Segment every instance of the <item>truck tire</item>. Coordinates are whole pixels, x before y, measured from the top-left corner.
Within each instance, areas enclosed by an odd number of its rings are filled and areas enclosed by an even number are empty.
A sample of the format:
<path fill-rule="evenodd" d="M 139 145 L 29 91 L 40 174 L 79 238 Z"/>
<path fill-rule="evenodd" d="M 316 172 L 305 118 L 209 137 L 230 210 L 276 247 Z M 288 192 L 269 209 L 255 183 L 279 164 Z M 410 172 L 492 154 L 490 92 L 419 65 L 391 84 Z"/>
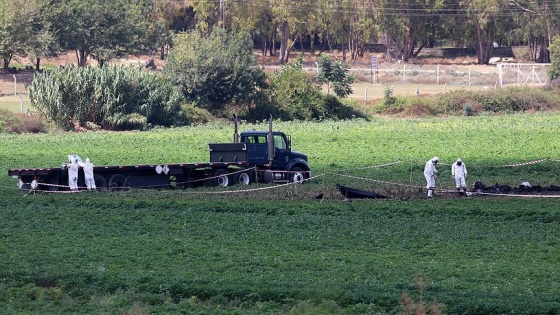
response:
<path fill-rule="evenodd" d="M 218 186 L 225 187 L 229 186 L 232 182 L 231 177 L 227 169 L 218 169 L 214 171 L 213 186 Z"/>
<path fill-rule="evenodd" d="M 118 174 L 114 174 L 109 178 L 108 187 L 112 190 L 120 190 L 129 188 L 129 184 L 127 183 L 127 179 L 124 175 Z"/>
<path fill-rule="evenodd" d="M 103 189 L 107 188 L 107 181 L 103 175 L 99 174 L 94 174 L 94 182 L 97 189 Z"/>
<path fill-rule="evenodd" d="M 248 185 L 252 183 L 254 181 L 250 172 L 241 172 L 236 174 L 235 175 L 236 179 L 233 181 L 236 183 L 244 185 Z"/>
<path fill-rule="evenodd" d="M 288 174 L 290 182 L 299 183 L 303 183 L 305 179 L 306 178 L 305 173 L 301 167 L 297 167 L 297 166 L 292 168 L 290 173 Z"/>

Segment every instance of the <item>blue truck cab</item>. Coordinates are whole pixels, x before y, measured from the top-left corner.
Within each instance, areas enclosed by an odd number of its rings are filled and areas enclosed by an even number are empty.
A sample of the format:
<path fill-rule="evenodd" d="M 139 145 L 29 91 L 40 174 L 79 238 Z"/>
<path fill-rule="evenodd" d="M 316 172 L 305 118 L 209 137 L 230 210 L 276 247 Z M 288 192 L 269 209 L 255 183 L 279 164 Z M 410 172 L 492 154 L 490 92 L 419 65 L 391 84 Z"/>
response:
<path fill-rule="evenodd" d="M 246 144 L 247 150 L 247 159 L 250 165 L 263 169 L 263 174 L 262 179 L 266 182 L 277 182 L 282 181 L 301 182 L 310 177 L 310 167 L 308 163 L 307 155 L 291 149 L 291 138 L 282 132 L 274 131 L 246 131 L 241 133 L 239 142 Z"/>

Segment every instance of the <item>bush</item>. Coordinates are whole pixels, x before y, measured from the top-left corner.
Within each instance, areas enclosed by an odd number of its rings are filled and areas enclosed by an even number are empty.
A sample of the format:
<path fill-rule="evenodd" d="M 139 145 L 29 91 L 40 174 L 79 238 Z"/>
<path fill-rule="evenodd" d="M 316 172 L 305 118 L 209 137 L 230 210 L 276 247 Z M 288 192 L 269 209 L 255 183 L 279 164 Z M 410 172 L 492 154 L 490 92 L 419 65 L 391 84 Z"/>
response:
<path fill-rule="evenodd" d="M 513 87 L 504 89 L 475 92 L 467 91 L 457 91 L 424 97 L 411 96 L 399 97 L 394 97 L 391 93 L 387 92 L 385 98 L 372 107 L 376 113 L 390 114 L 403 113 L 418 113 L 419 111 L 436 115 L 461 115 L 470 116 L 484 111 L 496 113 L 498 112 L 507 113 L 530 111 L 555 110 L 560 109 L 560 99 L 558 93 L 548 88 Z"/>
<path fill-rule="evenodd" d="M 149 125 L 171 126 L 182 123 L 180 112 L 181 95 L 174 90 L 170 82 L 160 75 L 156 73 L 144 71 L 141 67 L 120 66 L 108 67 L 91 67 L 79 68 L 72 66 L 36 75 L 31 85 L 27 87 L 32 105 L 61 128 L 68 130 L 85 127 L 92 124 L 110 130 L 144 129 Z"/>
<path fill-rule="evenodd" d="M 302 120 L 325 119 L 342 119 L 358 117 L 364 118 L 366 115 L 355 110 L 353 106 L 345 105 L 336 97 L 331 95 L 325 95 L 316 84 L 312 82 L 308 74 L 302 70 L 302 57 L 297 61 L 286 65 L 280 70 L 271 75 L 270 82 L 270 103 L 255 107 L 257 111 L 263 112 L 263 109 L 267 109 L 272 114 L 284 120 Z"/>
<path fill-rule="evenodd" d="M 42 133 L 47 132 L 47 126 L 44 119 L 40 117 L 36 117 L 28 116 L 21 114 L 17 114 L 4 109 L 0 109 L 0 132 L 15 133 L 19 134 L 22 133 Z"/>

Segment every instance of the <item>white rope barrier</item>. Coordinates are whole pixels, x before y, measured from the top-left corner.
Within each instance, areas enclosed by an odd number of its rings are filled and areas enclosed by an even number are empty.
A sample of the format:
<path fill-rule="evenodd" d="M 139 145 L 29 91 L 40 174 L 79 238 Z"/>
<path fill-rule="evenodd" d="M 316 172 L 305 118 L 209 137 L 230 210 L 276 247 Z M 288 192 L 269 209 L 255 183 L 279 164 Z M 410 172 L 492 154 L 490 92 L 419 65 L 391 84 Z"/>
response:
<path fill-rule="evenodd" d="M 185 187 L 189 184 L 209 180 L 213 180 L 225 175 L 231 176 L 237 173 L 246 172 L 265 172 L 268 170 L 259 170 L 255 167 L 248 169 L 244 169 L 226 174 L 199 179 L 187 181 L 176 182 L 164 185 L 152 185 L 137 187 L 100 187 L 93 190 L 88 190 L 87 187 L 78 187 L 78 190 L 42 190 L 36 189 L 40 186 L 53 187 L 69 189 L 69 185 L 64 185 L 35 182 L 36 183 L 21 183 L 30 187 L 25 196 L 35 192 L 57 193 L 61 194 L 78 193 L 93 191 L 132 190 L 149 190 L 155 188 L 164 188 Z M 386 185 L 407 187 L 417 189 L 426 189 L 424 186 L 394 182 L 362 177 L 339 173 L 332 173 L 328 172 L 322 174 L 302 179 L 302 182 L 307 182 L 326 175 L 332 175 L 385 184 Z M 224 194 L 247 193 L 275 189 L 299 184 L 301 182 L 291 182 L 264 187 L 244 189 L 213 191 L 188 191 L 189 194 Z M 560 198 L 560 195 L 550 195 L 497 193 L 479 192 L 464 192 L 469 196 L 477 196 L 481 195 L 507 197 L 536 198 Z M 490 167 L 517 167 L 537 164 L 547 161 L 560 162 L 560 160 L 556 160 L 546 158 L 531 161 Z M 357 168 L 345 169 L 341 170 L 342 172 L 347 171 L 374 169 L 391 166 L 402 163 L 404 161 L 396 161 L 394 162 Z M 436 192 L 443 193 L 459 193 L 455 190 L 443 189 L 435 189 Z M 297 173 L 292 171 L 276 171 L 275 169 L 274 173 Z"/>

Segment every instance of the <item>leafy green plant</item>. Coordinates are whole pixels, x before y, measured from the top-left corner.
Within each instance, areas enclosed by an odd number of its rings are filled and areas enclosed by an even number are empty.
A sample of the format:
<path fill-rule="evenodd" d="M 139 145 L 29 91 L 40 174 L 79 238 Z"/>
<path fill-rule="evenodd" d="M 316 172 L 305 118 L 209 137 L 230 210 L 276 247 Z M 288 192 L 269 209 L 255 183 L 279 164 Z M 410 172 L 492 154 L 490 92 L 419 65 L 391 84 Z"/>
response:
<path fill-rule="evenodd" d="M 88 122 L 110 130 L 145 129 L 148 125 L 157 125 L 170 126 L 175 124 L 182 123 L 180 111 L 181 96 L 173 88 L 170 82 L 160 75 L 155 73 L 145 71 L 139 67 L 114 66 L 78 68 L 72 66 L 36 75 L 31 85 L 27 87 L 31 104 L 45 116 L 53 121 L 60 127 L 67 130 L 86 126 Z"/>
<path fill-rule="evenodd" d="M 336 96 L 344 98 L 351 94 L 352 94 L 352 85 L 355 80 L 354 76 L 348 74 L 349 70 L 349 65 L 338 60 L 333 63 L 327 56 L 323 55 L 320 59 L 319 64 L 319 72 L 315 78 L 318 84 L 327 84 L 327 94 L 330 93 L 331 84 Z"/>
<path fill-rule="evenodd" d="M 548 72 L 549 77 L 550 81 L 560 78 L 560 37 L 556 36 L 553 40 L 551 45 L 550 45 L 549 49 L 551 56 L 551 66 Z"/>

